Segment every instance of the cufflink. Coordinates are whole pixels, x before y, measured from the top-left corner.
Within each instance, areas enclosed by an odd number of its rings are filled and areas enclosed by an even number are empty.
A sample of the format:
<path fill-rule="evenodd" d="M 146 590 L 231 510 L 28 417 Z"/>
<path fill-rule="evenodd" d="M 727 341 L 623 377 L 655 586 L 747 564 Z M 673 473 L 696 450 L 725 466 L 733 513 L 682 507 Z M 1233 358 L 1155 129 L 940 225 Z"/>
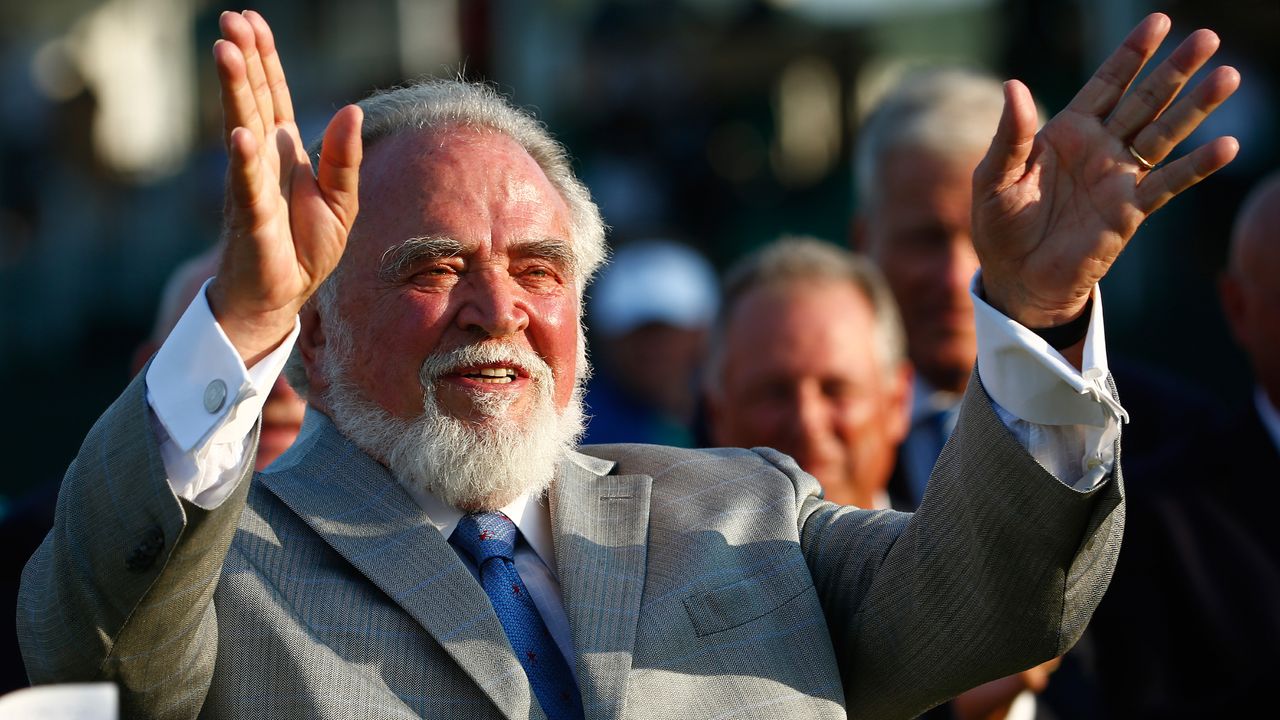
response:
<path fill-rule="evenodd" d="M 203 397 L 203 402 L 205 410 L 211 414 L 218 412 L 224 406 L 227 395 L 227 387 L 224 381 L 220 379 L 215 379 L 206 386 Z"/>

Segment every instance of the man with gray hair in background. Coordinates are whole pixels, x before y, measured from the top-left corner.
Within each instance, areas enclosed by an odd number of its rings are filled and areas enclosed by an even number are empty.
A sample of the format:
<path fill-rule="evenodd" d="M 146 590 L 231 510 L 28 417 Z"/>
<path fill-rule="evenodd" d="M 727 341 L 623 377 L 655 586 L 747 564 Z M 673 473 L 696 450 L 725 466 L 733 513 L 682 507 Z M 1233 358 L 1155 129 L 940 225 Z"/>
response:
<path fill-rule="evenodd" d="M 898 81 L 869 113 L 859 132 L 854 166 L 858 208 L 854 224 L 854 245 L 867 253 L 883 272 L 901 308 L 914 375 L 908 434 L 897 450 L 897 461 L 888 485 L 897 509 L 912 511 L 922 502 L 933 467 L 957 422 L 961 400 L 977 357 L 977 337 L 970 286 L 980 263 L 972 239 L 972 177 L 998 125 L 1004 103 L 1003 85 L 994 77 L 963 67 L 941 66 L 914 70 Z M 957 698 L 950 710 L 958 719 L 1002 717 L 1018 720 L 1033 718 L 1044 701 L 1031 696 L 1045 689 L 1058 659 L 989 684 Z M 1069 674 L 1078 674 L 1073 659 Z"/>
<path fill-rule="evenodd" d="M 894 494 L 904 500 L 903 510 L 913 510 L 921 501 L 932 468 L 955 424 L 961 399 L 978 353 L 969 288 L 979 264 L 971 231 L 972 174 L 985 153 L 999 121 L 1005 99 L 1000 81 L 968 69 L 946 67 L 916 70 L 897 82 L 868 115 L 858 134 L 854 173 L 859 205 L 854 226 L 854 245 L 868 254 L 882 270 L 898 303 L 906 330 L 908 355 L 915 370 L 910 430 L 901 448 L 893 485 Z"/>
<path fill-rule="evenodd" d="M 972 377 L 955 432 L 917 514 L 861 510 L 820 500 L 818 482 L 777 451 L 696 451 L 640 444 L 576 448 L 585 350 L 579 320 L 585 285 L 603 258 L 603 222 L 560 145 L 533 119 L 482 86 L 439 80 L 382 93 L 338 111 L 326 129 L 314 172 L 302 145 L 271 31 L 257 12 L 223 13 L 215 51 L 229 155 L 227 245 L 219 271 L 149 364 L 91 430 L 63 483 L 54 527 L 24 572 L 18 615 L 25 661 L 33 681 L 115 680 L 126 717 L 336 718 L 910 717 L 971 686 L 1062 653 L 1078 637 L 1109 580 L 1124 524 L 1117 435 L 1122 409 L 1097 370 L 1103 326 L 1094 288 L 1140 223 L 1173 197 L 1231 161 L 1239 145 L 1219 137 L 1153 171 L 1136 159 L 1163 161 L 1238 84 L 1238 73 L 1224 66 L 1182 95 L 1187 76 L 1212 56 L 1217 37 L 1204 30 L 1187 39 L 1132 93 L 1125 89 L 1170 31 L 1167 16 L 1145 18 L 1063 113 L 1037 134 L 1030 91 L 1014 80 L 1006 85 L 1006 109 L 975 193 L 975 244 L 984 255 L 983 304 L 993 321 L 981 337 L 999 356 Z M 300 440 L 264 473 L 250 473 L 260 402 L 296 343 L 308 410 Z M 1034 404 L 1004 379 L 1035 385 Z"/>
<path fill-rule="evenodd" d="M 728 271 L 723 287 L 721 310 L 713 328 L 705 385 L 710 439 L 717 445 L 741 447 L 767 446 L 783 451 L 819 480 L 828 501 L 874 509 L 889 509 L 888 483 L 897 449 L 907 429 L 911 374 L 906 358 L 903 331 L 893 298 L 878 269 L 864 258 L 814 238 L 784 237 L 749 255 Z"/>

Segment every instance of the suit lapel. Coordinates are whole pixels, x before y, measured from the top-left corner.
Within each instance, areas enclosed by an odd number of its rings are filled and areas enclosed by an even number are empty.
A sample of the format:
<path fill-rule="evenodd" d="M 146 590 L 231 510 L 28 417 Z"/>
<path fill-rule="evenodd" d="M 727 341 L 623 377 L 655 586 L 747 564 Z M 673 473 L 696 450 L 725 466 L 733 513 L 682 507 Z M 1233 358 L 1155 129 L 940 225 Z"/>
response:
<path fill-rule="evenodd" d="M 260 475 L 260 480 L 323 539 L 426 629 L 508 718 L 542 717 L 541 708 L 531 698 L 528 682 L 485 593 L 438 530 L 387 470 L 343 437 L 323 415 L 309 409 L 302 437 L 280 464 L 283 469 Z"/>
<path fill-rule="evenodd" d="M 645 573 L 650 496 L 652 477 L 641 475 L 607 476 L 615 463 L 573 452 L 552 490 L 551 512 L 558 573 L 576 654 L 577 673 L 586 714 L 594 718 L 619 718 L 623 715 L 628 677 L 631 669 Z"/>

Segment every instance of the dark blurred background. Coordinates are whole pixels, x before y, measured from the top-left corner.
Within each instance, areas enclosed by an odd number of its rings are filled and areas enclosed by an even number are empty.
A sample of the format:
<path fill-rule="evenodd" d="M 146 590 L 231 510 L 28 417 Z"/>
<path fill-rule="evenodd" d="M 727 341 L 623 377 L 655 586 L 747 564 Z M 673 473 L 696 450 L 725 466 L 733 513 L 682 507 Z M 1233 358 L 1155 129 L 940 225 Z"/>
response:
<path fill-rule="evenodd" d="M 523 0 L 265 0 L 254 4 L 274 26 L 305 137 L 315 137 L 334 110 L 371 90 L 423 75 L 457 75 L 489 81 L 535 111 L 569 147 L 606 216 L 614 245 L 660 235 L 700 247 L 719 268 L 782 232 L 810 233 L 843 243 L 854 208 L 850 156 L 860 115 L 879 91 L 909 66 L 930 62 L 959 62 L 1024 80 L 1048 112 L 1056 112 L 1131 26 L 1153 9 L 1172 15 L 1176 40 L 1201 25 L 1215 28 L 1224 40 L 1220 59 L 1241 69 L 1244 86 L 1212 119 L 1202 137 L 1233 133 L 1243 145 L 1237 162 L 1148 221 L 1105 283 L 1109 349 L 1158 366 L 1223 398 L 1246 397 L 1247 369 L 1220 320 L 1215 288 L 1233 214 L 1246 189 L 1277 162 L 1280 2 L 1263 0 L 1145 2 L 1141 0 L 566 0 L 534 2 Z M 211 51 L 222 6 L 203 0 L 54 0 L 42 3 L 5 3 L 0 12 L 0 378 L 12 409 L 3 418 L 6 468 L 0 475 L 0 495 L 9 503 L 26 489 L 60 476 L 93 420 L 126 384 L 130 355 L 150 331 L 162 284 L 175 265 L 211 245 L 218 232 L 224 157 Z"/>

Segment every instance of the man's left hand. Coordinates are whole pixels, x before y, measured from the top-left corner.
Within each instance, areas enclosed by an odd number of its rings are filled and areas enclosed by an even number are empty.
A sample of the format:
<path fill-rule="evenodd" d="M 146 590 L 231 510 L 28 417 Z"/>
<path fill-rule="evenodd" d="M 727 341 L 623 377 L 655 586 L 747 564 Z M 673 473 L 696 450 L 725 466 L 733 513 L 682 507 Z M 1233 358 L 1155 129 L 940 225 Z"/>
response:
<path fill-rule="evenodd" d="M 1172 198 L 1230 162 L 1239 150 L 1235 138 L 1219 137 L 1168 164 L 1150 169 L 1143 162 L 1156 166 L 1239 86 L 1239 72 L 1228 66 L 1217 67 L 1184 96 L 1178 97 L 1188 80 L 1218 50 L 1218 37 L 1208 29 L 1195 31 L 1133 89 L 1129 86 L 1163 41 L 1171 26 L 1168 16 L 1153 13 L 1141 22 L 1084 86 L 1066 108 L 1036 133 L 1036 109 L 1027 87 L 1013 79 L 1005 84 L 1005 108 L 990 149 L 974 173 L 973 228 L 987 302 L 1030 329 L 1061 325 L 1081 315 L 1092 290 L 1145 219 Z"/>

